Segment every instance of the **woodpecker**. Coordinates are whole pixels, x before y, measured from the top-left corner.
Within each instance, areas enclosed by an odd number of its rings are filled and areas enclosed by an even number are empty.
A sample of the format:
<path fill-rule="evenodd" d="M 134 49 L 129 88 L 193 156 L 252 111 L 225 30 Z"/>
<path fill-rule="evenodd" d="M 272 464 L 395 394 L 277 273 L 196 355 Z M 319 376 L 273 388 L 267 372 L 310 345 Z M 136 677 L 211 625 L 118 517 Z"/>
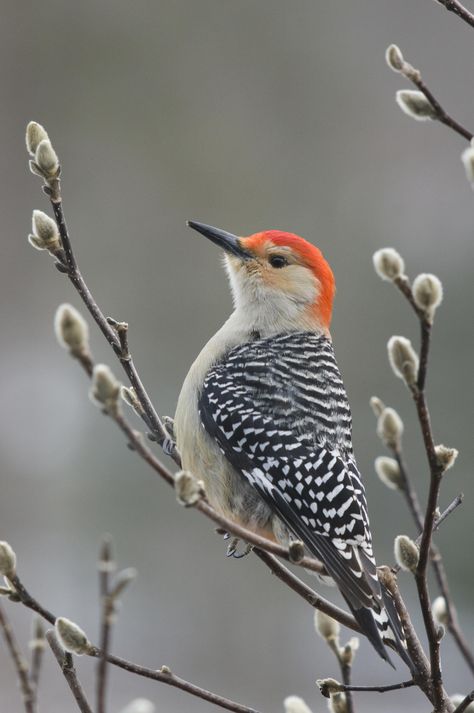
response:
<path fill-rule="evenodd" d="M 243 238 L 205 224 L 191 221 L 187 224 L 223 249 L 235 310 L 196 358 L 184 382 L 178 401 L 174 425 L 177 444 L 184 467 L 203 480 L 209 502 L 225 516 L 266 537 L 287 544 L 291 536 L 300 539 L 310 553 L 321 560 L 362 629 L 381 657 L 391 663 L 385 643 L 396 650 L 411 668 L 402 628 L 391 597 L 378 580 L 364 488 L 353 451 L 351 411 L 334 353 L 329 329 L 335 290 L 334 274 L 319 249 L 297 235 L 272 229 Z"/>

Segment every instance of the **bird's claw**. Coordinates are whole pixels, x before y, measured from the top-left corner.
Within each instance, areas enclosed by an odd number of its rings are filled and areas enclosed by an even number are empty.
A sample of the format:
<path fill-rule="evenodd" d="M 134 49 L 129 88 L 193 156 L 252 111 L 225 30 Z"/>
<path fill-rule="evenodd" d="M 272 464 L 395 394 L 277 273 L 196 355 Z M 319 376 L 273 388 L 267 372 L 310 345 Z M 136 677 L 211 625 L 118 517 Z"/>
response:
<path fill-rule="evenodd" d="M 227 548 L 226 556 L 231 557 L 235 559 L 240 559 L 248 555 L 252 551 L 253 547 L 251 544 L 247 543 L 241 552 L 238 552 L 237 549 L 240 542 L 240 538 L 234 537 L 229 544 Z M 227 539 L 231 536 L 227 532 L 225 537 L 224 535 L 224 539 Z"/>

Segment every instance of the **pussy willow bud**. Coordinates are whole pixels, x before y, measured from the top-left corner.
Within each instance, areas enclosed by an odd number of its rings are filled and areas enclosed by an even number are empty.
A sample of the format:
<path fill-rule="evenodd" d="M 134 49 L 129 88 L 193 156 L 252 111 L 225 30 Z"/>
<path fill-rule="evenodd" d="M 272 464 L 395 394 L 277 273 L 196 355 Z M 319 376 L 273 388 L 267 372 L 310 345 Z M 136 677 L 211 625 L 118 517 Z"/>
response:
<path fill-rule="evenodd" d="M 104 364 L 98 364 L 93 368 L 92 383 L 90 393 L 91 399 L 97 404 L 101 405 L 109 412 L 115 412 L 118 407 L 120 392 L 120 384 L 109 367 Z"/>
<path fill-rule="evenodd" d="M 344 646 L 340 648 L 339 653 L 341 663 L 345 665 L 352 665 L 354 657 L 356 652 L 359 648 L 360 642 L 358 637 L 352 637 Z"/>
<path fill-rule="evenodd" d="M 202 481 L 197 480 L 192 474 L 187 471 L 182 470 L 175 474 L 175 489 L 178 502 L 188 507 L 197 503 L 203 497 L 203 486 Z"/>
<path fill-rule="evenodd" d="M 284 699 L 284 705 L 285 713 L 311 713 L 311 711 L 303 699 L 297 696 L 290 696 Z"/>
<path fill-rule="evenodd" d="M 372 396 L 370 399 L 369 403 L 371 408 L 372 408 L 374 415 L 378 418 L 381 414 L 385 408 L 385 405 L 381 399 L 380 399 L 376 396 Z"/>
<path fill-rule="evenodd" d="M 59 167 L 59 162 L 57 154 L 55 152 L 49 139 L 43 139 L 38 145 L 35 154 L 35 162 L 46 178 L 54 178 L 58 175 Z"/>
<path fill-rule="evenodd" d="M 437 459 L 438 463 L 442 468 L 444 472 L 453 466 L 457 458 L 459 453 L 457 449 L 447 447 L 441 444 L 435 446 L 435 452 Z"/>
<path fill-rule="evenodd" d="M 328 702 L 328 707 L 331 713 L 347 713 L 348 709 L 347 701 L 345 693 L 341 692 L 332 693 Z"/>
<path fill-rule="evenodd" d="M 45 648 L 46 643 L 45 636 L 45 631 L 43 623 L 39 616 L 34 616 L 32 623 L 32 632 L 31 639 L 29 643 L 29 648 L 33 650 L 37 649 L 41 649 Z"/>
<path fill-rule="evenodd" d="M 461 159 L 465 169 L 466 176 L 472 187 L 474 187 L 474 148 L 471 144 L 471 146 L 464 150 L 461 155 Z"/>
<path fill-rule="evenodd" d="M 377 251 L 373 254 L 373 264 L 376 272 L 381 279 L 388 281 L 392 281 L 404 275 L 404 261 L 400 254 L 393 248 L 384 248 Z"/>
<path fill-rule="evenodd" d="M 77 655 L 81 655 L 89 652 L 92 647 L 85 633 L 78 625 L 66 618 L 60 617 L 56 620 L 55 625 L 56 633 L 61 644 L 64 649 L 69 652 Z"/>
<path fill-rule="evenodd" d="M 400 535 L 395 538 L 394 548 L 395 558 L 398 565 L 405 571 L 415 572 L 418 564 L 419 556 L 419 550 L 415 542 L 408 537 L 403 535 Z"/>
<path fill-rule="evenodd" d="M 156 709 L 153 703 L 147 699 L 141 698 L 137 698 L 129 703 L 124 709 L 122 709 L 121 713 L 154 713 Z"/>
<path fill-rule="evenodd" d="M 124 401 L 139 415 L 143 415 L 143 408 L 140 403 L 138 399 L 134 387 L 121 386 L 121 396 Z"/>
<path fill-rule="evenodd" d="M 88 325 L 80 313 L 71 304 L 63 303 L 57 309 L 54 320 L 54 329 L 57 340 L 62 347 L 68 350 L 74 355 L 82 354 L 89 351 L 89 342 L 88 344 L 89 330 Z"/>
<path fill-rule="evenodd" d="M 413 282 L 412 291 L 414 300 L 418 307 L 424 311 L 431 322 L 437 307 L 441 304 L 443 297 L 443 289 L 442 284 L 438 277 L 432 274 L 422 273 L 417 276 Z"/>
<path fill-rule="evenodd" d="M 61 243 L 59 233 L 55 221 L 50 218 L 47 214 L 39 210 L 34 210 L 32 217 L 32 228 L 33 234 L 29 236 L 29 241 L 32 246 L 40 250 L 47 250 L 53 253 L 61 247 Z"/>
<path fill-rule="evenodd" d="M 437 113 L 430 102 L 421 91 L 413 90 L 399 90 L 396 94 L 396 102 L 405 114 L 419 121 L 429 120 L 433 120 L 437 118 Z"/>
<path fill-rule="evenodd" d="M 15 576 L 16 570 L 16 555 L 14 551 L 8 542 L 4 541 L 0 541 L 0 574 L 10 579 Z"/>
<path fill-rule="evenodd" d="M 127 587 L 134 581 L 137 576 L 137 571 L 134 567 L 129 567 L 119 572 L 116 577 L 112 588 L 110 594 L 113 599 L 120 597 Z"/>
<path fill-rule="evenodd" d="M 419 359 L 409 339 L 401 336 L 392 336 L 389 340 L 387 346 L 390 365 L 395 375 L 404 380 L 407 386 L 411 387 L 415 385 L 417 380 L 419 364 Z"/>
<path fill-rule="evenodd" d="M 384 456 L 378 456 L 375 461 L 375 470 L 381 482 L 389 488 L 395 490 L 399 490 L 403 488 L 403 481 L 398 463 L 395 459 Z"/>
<path fill-rule="evenodd" d="M 386 61 L 388 65 L 393 71 L 398 72 L 403 68 L 404 60 L 402 53 L 398 46 L 394 44 L 388 45 L 385 55 Z"/>
<path fill-rule="evenodd" d="M 432 602 L 432 614 L 434 619 L 436 623 L 445 626 L 449 625 L 449 616 L 445 598 L 443 596 L 439 596 Z"/>
<path fill-rule="evenodd" d="M 327 678 L 323 679 L 318 679 L 316 682 L 323 696 L 328 697 L 333 693 L 340 691 L 341 686 L 340 682 L 333 678 Z"/>
<path fill-rule="evenodd" d="M 337 639 L 340 632 L 340 624 L 330 616 L 319 610 L 316 610 L 314 617 L 314 623 L 316 631 L 325 641 L 333 641 Z"/>
<path fill-rule="evenodd" d="M 300 563 L 303 559 L 305 555 L 305 550 L 303 542 L 299 540 L 291 540 L 291 541 L 288 547 L 290 561 L 296 564 Z"/>
<path fill-rule="evenodd" d="M 47 133 L 43 126 L 38 123 L 34 121 L 30 121 L 27 126 L 25 139 L 27 148 L 30 155 L 34 156 L 36 152 L 38 146 L 41 141 L 49 138 Z"/>
<path fill-rule="evenodd" d="M 386 407 L 383 411 L 378 420 L 377 427 L 377 434 L 381 439 L 389 448 L 398 449 L 401 443 L 401 439 L 403 432 L 403 423 L 397 412 L 392 407 Z"/>

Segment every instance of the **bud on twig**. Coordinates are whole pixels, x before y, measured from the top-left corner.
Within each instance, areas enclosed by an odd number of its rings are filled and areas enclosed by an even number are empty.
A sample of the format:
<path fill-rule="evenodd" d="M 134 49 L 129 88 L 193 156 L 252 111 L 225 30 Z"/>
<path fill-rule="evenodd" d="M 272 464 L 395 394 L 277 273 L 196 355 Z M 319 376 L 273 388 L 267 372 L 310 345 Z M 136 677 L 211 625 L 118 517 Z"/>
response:
<path fill-rule="evenodd" d="M 124 401 L 140 416 L 143 414 L 144 410 L 138 399 L 134 387 L 121 386 L 121 396 Z"/>
<path fill-rule="evenodd" d="M 133 582 L 137 575 L 137 571 L 134 567 L 129 567 L 119 572 L 116 577 L 111 590 L 110 595 L 111 599 L 116 599 L 121 596 L 124 591 L 129 585 L 132 581 Z"/>
<path fill-rule="evenodd" d="M 377 251 L 373 254 L 373 264 L 376 272 L 382 280 L 391 281 L 404 276 L 404 269 L 405 267 L 403 259 L 399 253 L 394 248 L 384 248 Z"/>
<path fill-rule="evenodd" d="M 4 541 L 0 541 L 0 574 L 10 579 L 14 577 L 16 573 L 16 555 L 14 551 L 8 542 Z"/>
<path fill-rule="evenodd" d="M 289 557 L 291 562 L 296 564 L 300 563 L 303 559 L 305 555 L 305 550 L 303 542 L 299 540 L 291 540 L 288 547 L 289 553 Z"/>
<path fill-rule="evenodd" d="M 381 414 L 378 420 L 377 427 L 377 433 L 379 437 L 388 447 L 393 449 L 398 450 L 401 444 L 401 439 L 403 432 L 403 423 L 397 412 L 392 407 L 386 407 Z"/>
<path fill-rule="evenodd" d="M 445 626 L 449 625 L 449 616 L 445 598 L 443 596 L 439 596 L 432 602 L 432 614 L 434 619 L 436 623 Z"/>
<path fill-rule="evenodd" d="M 392 336 L 389 340 L 387 345 L 389 360 L 390 364 L 395 375 L 404 380 L 408 387 L 412 387 L 416 384 L 418 373 L 419 362 L 417 354 L 413 348 L 409 339 L 401 336 Z"/>
<path fill-rule="evenodd" d="M 438 277 L 432 274 L 422 273 L 417 276 L 413 282 L 412 291 L 414 300 L 417 306 L 426 313 L 426 315 L 430 322 L 432 321 L 437 307 L 441 304 L 443 296 L 443 289 L 442 284 Z"/>
<path fill-rule="evenodd" d="M 467 178 L 473 188 L 474 188 L 474 148 L 471 140 L 471 145 L 466 149 L 462 152 L 461 157 L 465 170 Z"/>
<path fill-rule="evenodd" d="M 108 413 L 117 413 L 120 391 L 120 384 L 109 367 L 104 364 L 98 364 L 93 368 L 92 383 L 90 393 L 91 399 L 97 404 L 103 406 Z"/>
<path fill-rule="evenodd" d="M 345 693 L 341 692 L 332 693 L 328 702 L 328 707 L 331 713 L 348 713 L 348 708 L 347 701 Z"/>
<path fill-rule="evenodd" d="M 83 630 L 73 622 L 66 618 L 60 617 L 56 619 L 55 628 L 59 641 L 64 649 L 70 653 L 78 655 L 86 654 L 91 651 L 92 646 Z"/>
<path fill-rule="evenodd" d="M 53 254 L 61 247 L 60 237 L 56 223 L 46 214 L 39 210 L 34 210 L 32 218 L 32 228 L 33 234 L 29 235 L 28 240 L 32 246 L 39 250 L 47 250 Z"/>
<path fill-rule="evenodd" d="M 175 489 L 178 502 L 187 507 L 195 505 L 202 498 L 204 494 L 202 481 L 196 479 L 192 474 L 183 470 L 176 473 L 174 480 L 175 482 Z"/>
<path fill-rule="evenodd" d="M 445 471 L 451 468 L 454 464 L 457 458 L 459 453 L 457 449 L 447 447 L 441 444 L 435 446 L 435 452 L 438 463 L 441 468 Z"/>
<path fill-rule="evenodd" d="M 394 458 L 383 456 L 378 456 L 375 461 L 375 470 L 381 482 L 389 488 L 395 490 L 402 490 L 404 485 L 403 481 L 398 463 Z"/>
<path fill-rule="evenodd" d="M 403 535 L 400 535 L 395 538 L 394 548 L 395 558 L 401 569 L 414 573 L 417 567 L 419 558 L 419 550 L 415 542 L 408 537 Z"/>
<path fill-rule="evenodd" d="M 369 403 L 377 419 L 380 416 L 385 408 L 385 404 L 376 396 L 372 396 L 370 399 Z"/>
<path fill-rule="evenodd" d="M 297 696 L 290 696 L 284 699 L 284 703 L 285 713 L 311 713 L 311 711 L 303 699 Z"/>
<path fill-rule="evenodd" d="M 48 137 L 41 141 L 38 145 L 35 154 L 35 164 L 40 170 L 45 179 L 50 179 L 58 177 L 59 167 L 59 159 Z"/>
<path fill-rule="evenodd" d="M 339 655 L 340 660 L 342 664 L 351 666 L 356 652 L 359 648 L 360 642 L 358 637 L 352 637 L 344 646 L 340 648 Z"/>
<path fill-rule="evenodd" d="M 121 713 L 155 713 L 155 707 L 153 703 L 147 699 L 141 698 L 137 698 L 129 703 L 124 709 L 122 709 Z"/>
<path fill-rule="evenodd" d="M 314 623 L 316 631 L 321 637 L 328 642 L 337 640 L 340 632 L 340 624 L 330 616 L 320 610 L 316 610 L 314 617 Z"/>
<path fill-rule="evenodd" d="M 324 679 L 318 679 L 316 682 L 319 688 L 321 693 L 324 697 L 328 698 L 332 693 L 339 692 L 342 687 L 341 683 L 335 679 L 331 678 L 326 678 Z"/>
<path fill-rule="evenodd" d="M 27 126 L 25 140 L 27 149 L 30 155 L 34 156 L 36 152 L 38 146 L 41 141 L 49 139 L 48 135 L 44 127 L 35 121 L 30 121 Z"/>
<path fill-rule="evenodd" d="M 385 56 L 387 64 L 393 71 L 398 72 L 402 70 L 404 63 L 404 59 L 401 51 L 397 45 L 392 44 L 387 47 Z"/>
<path fill-rule="evenodd" d="M 399 90 L 396 94 L 396 102 L 405 114 L 419 121 L 434 120 L 438 118 L 438 114 L 430 102 L 423 93 L 423 92 L 415 90 Z"/>
<path fill-rule="evenodd" d="M 82 355 L 89 352 L 89 345 L 88 341 L 89 333 L 88 325 L 80 313 L 71 305 L 67 303 L 63 303 L 57 309 L 54 320 L 54 329 L 56 337 L 61 347 L 65 348 L 74 356 Z"/>

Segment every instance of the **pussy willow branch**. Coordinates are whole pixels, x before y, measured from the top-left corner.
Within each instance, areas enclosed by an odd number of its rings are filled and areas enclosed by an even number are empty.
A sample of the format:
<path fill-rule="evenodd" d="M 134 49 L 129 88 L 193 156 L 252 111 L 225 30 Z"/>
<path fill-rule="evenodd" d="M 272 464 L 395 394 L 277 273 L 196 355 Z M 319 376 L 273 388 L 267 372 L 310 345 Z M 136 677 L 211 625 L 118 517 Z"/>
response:
<path fill-rule="evenodd" d="M 336 690 L 340 692 L 369 692 L 382 693 L 409 688 L 414 686 L 417 684 L 412 680 L 408 680 L 399 683 L 380 686 L 358 686 L 346 684 L 342 684 L 336 687 L 331 684 L 331 690 Z"/>
<path fill-rule="evenodd" d="M 436 503 L 433 507 L 434 501 L 438 496 L 442 478 L 435 452 L 429 414 L 424 391 L 425 387 L 431 334 L 431 326 L 424 314 L 415 303 L 411 288 L 406 278 L 398 278 L 395 283 L 410 305 L 418 318 L 420 323 L 420 360 L 417 387 L 412 393 L 414 398 L 421 427 L 431 475 L 431 484 L 427 510 L 434 519 L 436 508 Z M 423 546 L 423 566 L 426 570 L 426 560 L 430 548 L 432 565 L 439 588 L 446 602 L 448 617 L 448 630 L 452 635 L 461 654 L 473 674 L 474 672 L 474 655 L 465 638 L 460 627 L 456 608 L 449 588 L 448 581 L 441 554 L 438 548 L 431 543 L 432 530 L 428 541 L 424 526 L 424 519 L 415 515 L 415 521 L 419 529 L 425 535 L 425 541 L 420 543 L 420 559 Z M 415 495 L 415 504 L 410 508 L 413 512 L 417 505 L 417 498 L 405 468 L 402 473 L 410 487 L 407 493 L 407 497 L 411 498 Z M 433 520 L 430 528 L 433 529 Z"/>
<path fill-rule="evenodd" d="M 352 693 L 351 678 L 352 668 L 352 664 L 345 660 L 341 652 L 338 639 L 333 638 L 327 640 L 328 647 L 332 650 L 338 662 L 340 668 L 342 679 L 342 684 L 343 684 L 339 690 L 345 693 L 346 702 L 345 705 L 346 710 L 345 713 L 354 713 L 354 703 Z"/>
<path fill-rule="evenodd" d="M 435 113 L 435 120 L 439 121 L 450 128 L 458 134 L 469 141 L 473 138 L 473 134 L 450 115 L 446 111 L 425 83 L 422 78 L 420 71 L 411 66 L 408 62 L 404 62 L 403 67 L 399 70 L 401 74 L 415 85 L 424 95 L 431 105 Z"/>
<path fill-rule="evenodd" d="M 474 27 L 474 14 L 468 10 L 457 0 L 436 0 L 440 5 L 444 6 L 446 10 L 455 14 L 465 22 L 472 27 Z"/>
<path fill-rule="evenodd" d="M 14 665 L 22 694 L 24 706 L 26 713 L 35 713 L 35 706 L 34 702 L 35 698 L 28 674 L 28 667 L 17 642 L 11 625 L 1 605 L 0 606 L 0 628 L 4 637 L 7 649 Z"/>
<path fill-rule="evenodd" d="M 474 701 L 474 691 L 471 691 L 464 699 L 455 710 L 454 713 L 464 713 L 467 709 L 470 704 Z"/>
<path fill-rule="evenodd" d="M 53 654 L 55 657 L 78 706 L 81 713 L 94 713 L 87 700 L 85 693 L 78 679 L 77 675 L 71 654 L 64 651 L 60 645 L 55 634 L 54 630 L 49 630 L 46 634 L 46 638 Z"/>
<path fill-rule="evenodd" d="M 159 670 L 147 668 L 108 653 L 107 658 L 108 663 L 140 676 L 158 681 L 180 689 L 188 693 L 234 713 L 259 713 L 257 710 L 240 704 L 195 685 L 165 670 Z M 34 611 L 47 621 L 54 626 L 57 617 L 38 602 L 28 591 L 17 575 L 11 578 L 11 582 L 15 590 L 15 596 L 12 601 L 18 601 L 28 608 Z M 102 652 L 100 648 L 94 646 L 87 655 L 97 658 L 101 658 Z M 49 637 L 47 641 L 51 644 Z"/>
<path fill-rule="evenodd" d="M 114 604 L 109 592 L 110 582 L 110 572 L 113 567 L 112 550 L 112 545 L 109 537 L 105 537 L 102 545 L 98 563 L 99 575 L 99 590 L 101 617 L 100 628 L 100 642 L 101 654 L 97 668 L 97 713 L 105 713 L 105 706 L 107 679 L 107 658 L 110 646 L 111 630 L 114 612 Z"/>

